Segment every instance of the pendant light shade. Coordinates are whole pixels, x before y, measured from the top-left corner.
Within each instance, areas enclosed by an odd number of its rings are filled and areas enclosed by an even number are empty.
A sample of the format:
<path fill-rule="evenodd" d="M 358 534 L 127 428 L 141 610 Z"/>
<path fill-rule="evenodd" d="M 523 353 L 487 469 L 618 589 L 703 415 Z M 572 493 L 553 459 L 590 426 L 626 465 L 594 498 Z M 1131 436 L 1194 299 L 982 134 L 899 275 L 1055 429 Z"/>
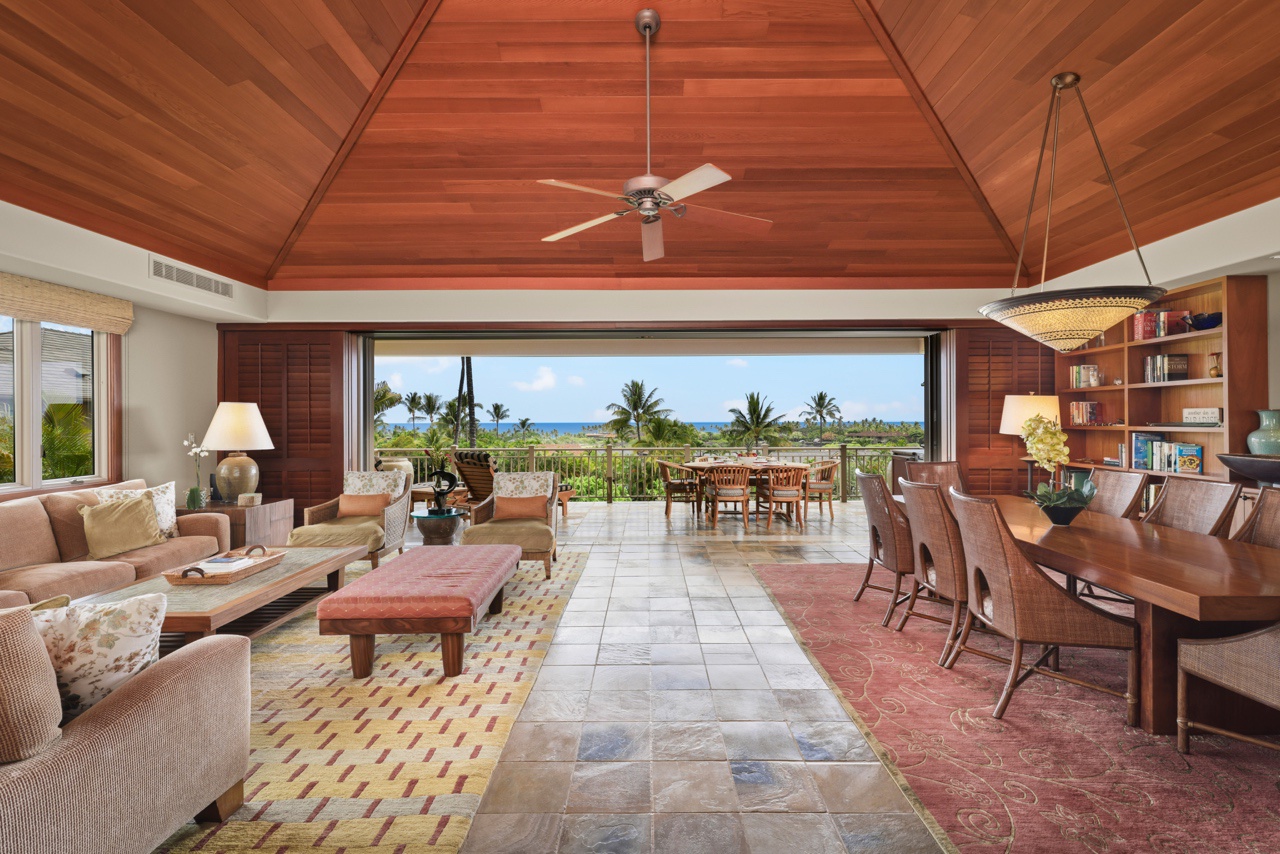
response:
<path fill-rule="evenodd" d="M 1062 353 L 1075 350 L 1113 326 L 1128 318 L 1165 294 L 1164 289 L 1153 286 L 1111 171 L 1079 87 L 1080 76 L 1073 72 L 1063 72 L 1051 79 L 1053 89 L 1031 190 L 1011 296 L 982 306 L 978 312 Z M 1067 89 L 1075 89 L 1087 124 L 1129 237 L 1146 279 L 1146 286 L 1112 286 L 1081 288 L 1047 292 L 1043 290 L 1047 268 L 1062 95 Z M 1050 129 L 1053 129 L 1040 292 L 1015 296 L 1025 254 L 1029 229 Z"/>

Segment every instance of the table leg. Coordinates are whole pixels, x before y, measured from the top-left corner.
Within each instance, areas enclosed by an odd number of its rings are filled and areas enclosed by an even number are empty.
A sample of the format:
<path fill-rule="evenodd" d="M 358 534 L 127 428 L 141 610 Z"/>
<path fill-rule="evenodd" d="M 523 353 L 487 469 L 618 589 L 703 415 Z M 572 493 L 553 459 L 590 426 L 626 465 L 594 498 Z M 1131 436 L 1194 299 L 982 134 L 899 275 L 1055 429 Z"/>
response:
<path fill-rule="evenodd" d="M 202 638 L 212 636 L 216 633 L 211 630 L 207 631 L 192 631 L 183 633 L 183 645 L 190 644 Z"/>
<path fill-rule="evenodd" d="M 349 635 L 352 667 L 352 673 L 355 678 L 367 678 L 371 673 L 375 654 L 376 636 L 372 635 Z"/>
<path fill-rule="evenodd" d="M 335 591 L 344 586 L 345 582 L 345 567 L 336 570 L 328 574 L 326 580 L 328 590 Z"/>

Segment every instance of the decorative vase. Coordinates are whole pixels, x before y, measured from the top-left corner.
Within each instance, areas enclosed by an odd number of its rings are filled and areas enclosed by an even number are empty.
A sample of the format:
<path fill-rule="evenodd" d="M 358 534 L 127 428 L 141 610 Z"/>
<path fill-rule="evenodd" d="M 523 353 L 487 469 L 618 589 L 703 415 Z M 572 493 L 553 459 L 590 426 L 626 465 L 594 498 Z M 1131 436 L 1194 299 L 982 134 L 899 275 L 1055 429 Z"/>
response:
<path fill-rule="evenodd" d="M 400 456 L 393 456 L 389 457 L 381 457 L 379 469 L 385 471 L 397 470 L 406 472 L 412 481 L 416 475 L 413 464 L 408 457 Z"/>
<path fill-rule="evenodd" d="M 1260 419 L 1260 427 L 1249 434 L 1246 441 L 1250 453 L 1264 455 L 1280 455 L 1280 410 L 1260 410 L 1256 412 Z"/>
<path fill-rule="evenodd" d="M 205 490 L 201 487 L 197 485 L 189 488 L 186 498 L 186 508 L 190 510 L 198 510 L 203 508 L 207 505 Z"/>
<path fill-rule="evenodd" d="M 1050 520 L 1053 525 L 1058 526 L 1069 526 L 1074 519 L 1087 508 L 1080 506 L 1066 506 L 1060 505 L 1048 506 L 1042 505 L 1041 510 Z"/>

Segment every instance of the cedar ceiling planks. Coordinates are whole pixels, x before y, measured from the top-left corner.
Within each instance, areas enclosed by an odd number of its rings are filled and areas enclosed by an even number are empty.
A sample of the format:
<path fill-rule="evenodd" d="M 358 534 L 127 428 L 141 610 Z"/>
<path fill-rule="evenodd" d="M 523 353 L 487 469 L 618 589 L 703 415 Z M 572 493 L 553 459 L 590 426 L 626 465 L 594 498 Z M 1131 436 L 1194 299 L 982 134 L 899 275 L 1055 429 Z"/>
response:
<path fill-rule="evenodd" d="M 180 3 L 169 0 L 4 0 L 0 5 L 0 171 L 0 198 L 251 281 L 261 280 L 416 13 L 422 0 L 200 0 Z"/>

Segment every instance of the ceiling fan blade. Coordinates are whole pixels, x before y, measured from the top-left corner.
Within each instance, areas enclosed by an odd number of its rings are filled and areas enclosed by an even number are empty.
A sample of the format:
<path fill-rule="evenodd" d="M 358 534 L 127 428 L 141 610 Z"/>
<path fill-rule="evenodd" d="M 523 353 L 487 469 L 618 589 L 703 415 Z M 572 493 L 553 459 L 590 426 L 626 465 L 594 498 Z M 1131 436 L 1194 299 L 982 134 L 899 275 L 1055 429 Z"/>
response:
<path fill-rule="evenodd" d="M 664 245 L 661 219 L 656 217 L 642 221 L 642 238 L 643 260 L 646 262 L 659 259 L 664 257 Z"/>
<path fill-rule="evenodd" d="M 676 201 L 686 198 L 692 195 L 731 180 L 731 176 L 713 165 L 708 163 L 689 172 L 662 187 L 661 191 Z"/>
<path fill-rule="evenodd" d="M 540 179 L 537 183 L 584 192 L 607 197 L 614 199 L 625 199 L 620 194 L 601 190 L 554 179 Z"/>
<path fill-rule="evenodd" d="M 553 242 L 610 221 L 622 215 L 622 213 L 611 213 L 583 223 L 582 223 L 543 238 L 543 242 Z"/>
<path fill-rule="evenodd" d="M 684 219 L 723 228 L 742 232 L 753 235 L 763 235 L 769 232 L 773 224 L 771 220 L 700 206 L 685 204 L 686 211 Z"/>

